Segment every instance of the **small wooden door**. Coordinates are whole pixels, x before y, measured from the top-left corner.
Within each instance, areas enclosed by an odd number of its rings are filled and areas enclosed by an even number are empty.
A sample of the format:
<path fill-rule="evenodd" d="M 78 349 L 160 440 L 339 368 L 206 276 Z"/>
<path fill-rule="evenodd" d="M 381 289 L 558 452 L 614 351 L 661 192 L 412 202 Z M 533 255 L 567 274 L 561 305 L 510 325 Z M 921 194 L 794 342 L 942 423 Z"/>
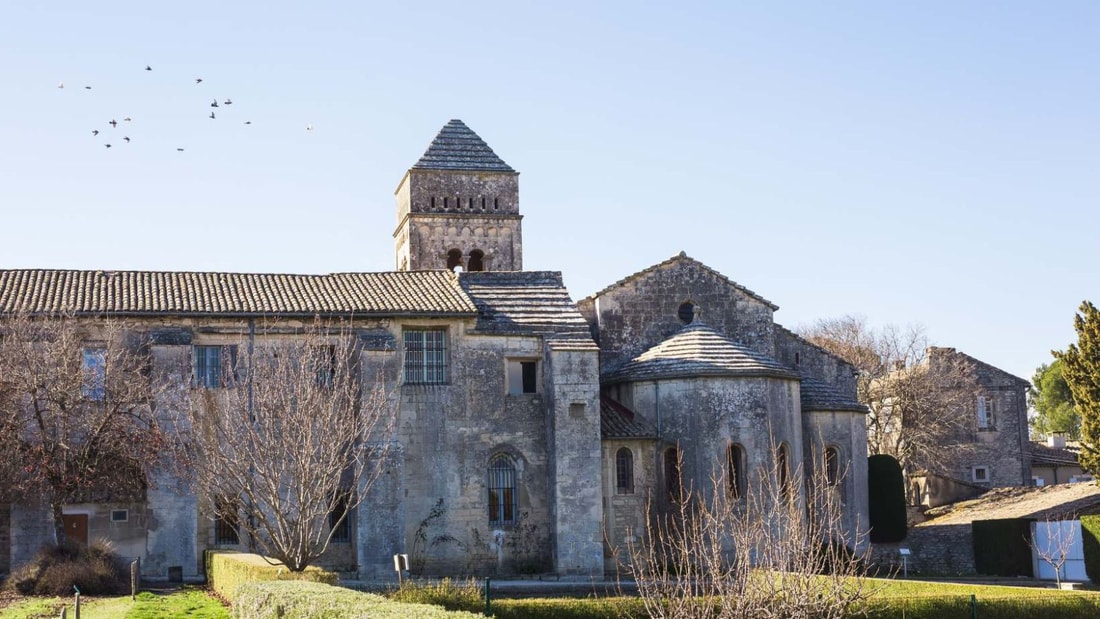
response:
<path fill-rule="evenodd" d="M 88 514 L 65 514 L 62 516 L 66 535 L 71 540 L 86 545 L 88 542 Z"/>

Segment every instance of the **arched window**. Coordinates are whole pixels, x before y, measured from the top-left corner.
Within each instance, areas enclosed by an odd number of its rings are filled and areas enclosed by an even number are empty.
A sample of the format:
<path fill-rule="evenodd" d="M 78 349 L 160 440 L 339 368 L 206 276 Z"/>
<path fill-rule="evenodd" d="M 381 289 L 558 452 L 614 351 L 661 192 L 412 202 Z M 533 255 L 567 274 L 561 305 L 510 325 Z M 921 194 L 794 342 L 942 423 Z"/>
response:
<path fill-rule="evenodd" d="M 453 271 L 457 267 L 462 267 L 462 252 L 458 249 L 451 249 L 447 255 L 447 269 Z"/>
<path fill-rule="evenodd" d="M 484 252 L 476 249 L 471 251 L 468 264 L 468 271 L 472 272 L 483 271 L 484 269 Z"/>
<path fill-rule="evenodd" d="M 686 301 L 679 306 L 677 314 L 682 323 L 689 324 L 694 321 L 695 307 L 693 303 Z"/>
<path fill-rule="evenodd" d="M 516 495 L 516 471 L 512 460 L 508 455 L 500 454 L 493 457 L 489 463 L 488 480 L 489 525 L 503 525 L 515 523 L 517 510 Z"/>
<path fill-rule="evenodd" d="M 677 447 L 671 447 L 665 450 L 664 466 L 665 472 L 665 484 L 668 498 L 670 502 L 679 503 L 683 498 L 683 493 L 681 471 L 682 454 Z"/>
<path fill-rule="evenodd" d="M 840 480 L 840 463 L 839 452 L 837 448 L 830 446 L 825 449 L 823 462 L 825 479 L 826 483 L 830 486 L 837 486 Z"/>
<path fill-rule="evenodd" d="M 730 444 L 727 448 L 726 458 L 727 460 L 727 490 L 730 498 L 737 499 L 742 497 L 745 489 L 744 482 L 744 452 L 741 446 L 734 444 Z"/>
<path fill-rule="evenodd" d="M 628 447 L 621 447 L 616 454 L 616 492 L 619 494 L 634 494 L 633 452 Z"/>
<path fill-rule="evenodd" d="M 786 444 L 782 444 L 777 448 L 776 455 L 777 480 L 780 486 L 781 495 L 786 499 L 790 497 L 791 491 L 790 468 L 788 452 Z"/>

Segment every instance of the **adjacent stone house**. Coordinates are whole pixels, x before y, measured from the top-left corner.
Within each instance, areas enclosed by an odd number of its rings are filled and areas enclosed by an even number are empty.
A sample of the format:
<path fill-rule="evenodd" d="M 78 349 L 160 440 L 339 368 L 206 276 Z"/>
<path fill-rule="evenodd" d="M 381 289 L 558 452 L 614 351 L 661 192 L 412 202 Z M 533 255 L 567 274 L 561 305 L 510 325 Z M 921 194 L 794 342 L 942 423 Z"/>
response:
<path fill-rule="evenodd" d="M 925 365 L 932 372 L 955 373 L 965 378 L 959 414 L 967 417 L 962 430 L 944 452 L 953 456 L 934 470 L 923 471 L 911 479 L 913 494 L 925 506 L 936 506 L 967 496 L 972 496 L 990 488 L 1032 485 L 1031 450 L 1028 429 L 1026 396 L 1030 386 L 1027 381 L 952 348 L 932 347 L 927 350 Z"/>
<path fill-rule="evenodd" d="M 355 331 L 367 381 L 378 374 L 394 387 L 396 453 L 332 547 L 324 564 L 366 578 L 391 576 L 393 553 L 407 553 L 422 574 L 546 573 L 601 577 L 617 547 L 638 536 L 660 500 L 687 487 L 701 488 L 719 470 L 727 474 L 733 495 L 753 491 L 745 480 L 762 469 L 777 467 L 788 484 L 800 471 L 826 467 L 844 503 L 844 519 L 852 540 L 867 521 L 865 409 L 856 401 L 853 367 L 774 323 L 776 305 L 682 253 L 575 303 L 558 272 L 523 271 L 518 174 L 459 120 L 449 122 L 398 185 L 394 272 L 316 275 L 126 271 L 0 270 L 0 312 L 71 313 L 93 321 L 107 315 L 126 317 L 128 328 L 150 335 L 152 364 L 192 367 L 192 376 L 178 376 L 181 400 L 161 402 L 162 408 L 181 406 L 204 389 L 234 388 L 202 379 L 208 352 L 254 336 L 257 321 L 304 322 L 315 316 L 344 319 Z M 65 515 L 88 517 L 83 540 L 100 535 L 125 542 L 126 554 L 141 557 L 143 574 L 151 578 L 199 575 L 203 549 L 247 547 L 231 525 L 206 516 L 205 500 L 180 490 L 178 480 L 164 472 L 138 505 L 67 505 Z M 51 532 L 48 508 L 21 504 L 0 507 L 0 570 L 28 560 Z"/>

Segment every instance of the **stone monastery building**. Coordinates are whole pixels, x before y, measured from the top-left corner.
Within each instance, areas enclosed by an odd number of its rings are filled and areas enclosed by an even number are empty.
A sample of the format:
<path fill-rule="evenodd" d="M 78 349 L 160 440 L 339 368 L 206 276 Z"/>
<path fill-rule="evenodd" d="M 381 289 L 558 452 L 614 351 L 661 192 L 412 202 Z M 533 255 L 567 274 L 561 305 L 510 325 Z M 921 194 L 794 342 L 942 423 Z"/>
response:
<path fill-rule="evenodd" d="M 843 502 L 847 530 L 867 524 L 865 409 L 856 400 L 854 368 L 775 323 L 775 304 L 683 253 L 628 276 L 585 299 L 573 301 L 558 272 L 524 271 L 518 174 L 461 121 L 451 120 L 396 188 L 395 272 L 316 275 L 233 273 L 25 270 L 0 271 L 0 311 L 69 312 L 84 316 L 124 315 L 149 332 L 153 364 L 189 359 L 194 372 L 205 372 L 195 360 L 214 347 L 231 346 L 253 320 L 304 320 L 315 316 L 344 317 L 354 324 L 363 358 L 386 369 L 395 389 L 397 453 L 326 555 L 325 564 L 366 578 L 393 576 L 392 554 L 409 553 L 418 570 L 428 574 L 546 572 L 599 578 L 612 567 L 612 551 L 644 532 L 649 502 L 655 510 L 667 509 L 686 488 L 705 489 L 718 476 L 734 500 L 743 499 L 759 472 L 776 470 L 786 484 L 800 472 L 826 467 Z M 146 577 L 197 576 L 205 548 L 248 548 L 245 540 L 203 511 L 203 501 L 161 481 L 150 486 L 142 503 L 71 504 L 63 510 L 80 538 L 112 538 L 121 554 L 140 558 Z M 0 505 L 0 573 L 27 561 L 52 532 L 48 506 Z M 195 377 L 182 390 L 187 398 L 218 383 Z"/>

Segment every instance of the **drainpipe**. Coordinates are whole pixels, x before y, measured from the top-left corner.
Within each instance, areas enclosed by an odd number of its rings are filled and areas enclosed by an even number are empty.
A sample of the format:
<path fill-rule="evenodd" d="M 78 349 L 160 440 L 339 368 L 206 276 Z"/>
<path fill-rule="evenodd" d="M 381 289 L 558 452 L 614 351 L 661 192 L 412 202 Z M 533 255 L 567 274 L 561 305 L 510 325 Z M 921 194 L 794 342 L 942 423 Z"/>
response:
<path fill-rule="evenodd" d="M 655 389 L 655 416 L 658 438 L 662 437 L 662 429 L 660 409 L 660 396 L 659 381 L 654 381 Z"/>

